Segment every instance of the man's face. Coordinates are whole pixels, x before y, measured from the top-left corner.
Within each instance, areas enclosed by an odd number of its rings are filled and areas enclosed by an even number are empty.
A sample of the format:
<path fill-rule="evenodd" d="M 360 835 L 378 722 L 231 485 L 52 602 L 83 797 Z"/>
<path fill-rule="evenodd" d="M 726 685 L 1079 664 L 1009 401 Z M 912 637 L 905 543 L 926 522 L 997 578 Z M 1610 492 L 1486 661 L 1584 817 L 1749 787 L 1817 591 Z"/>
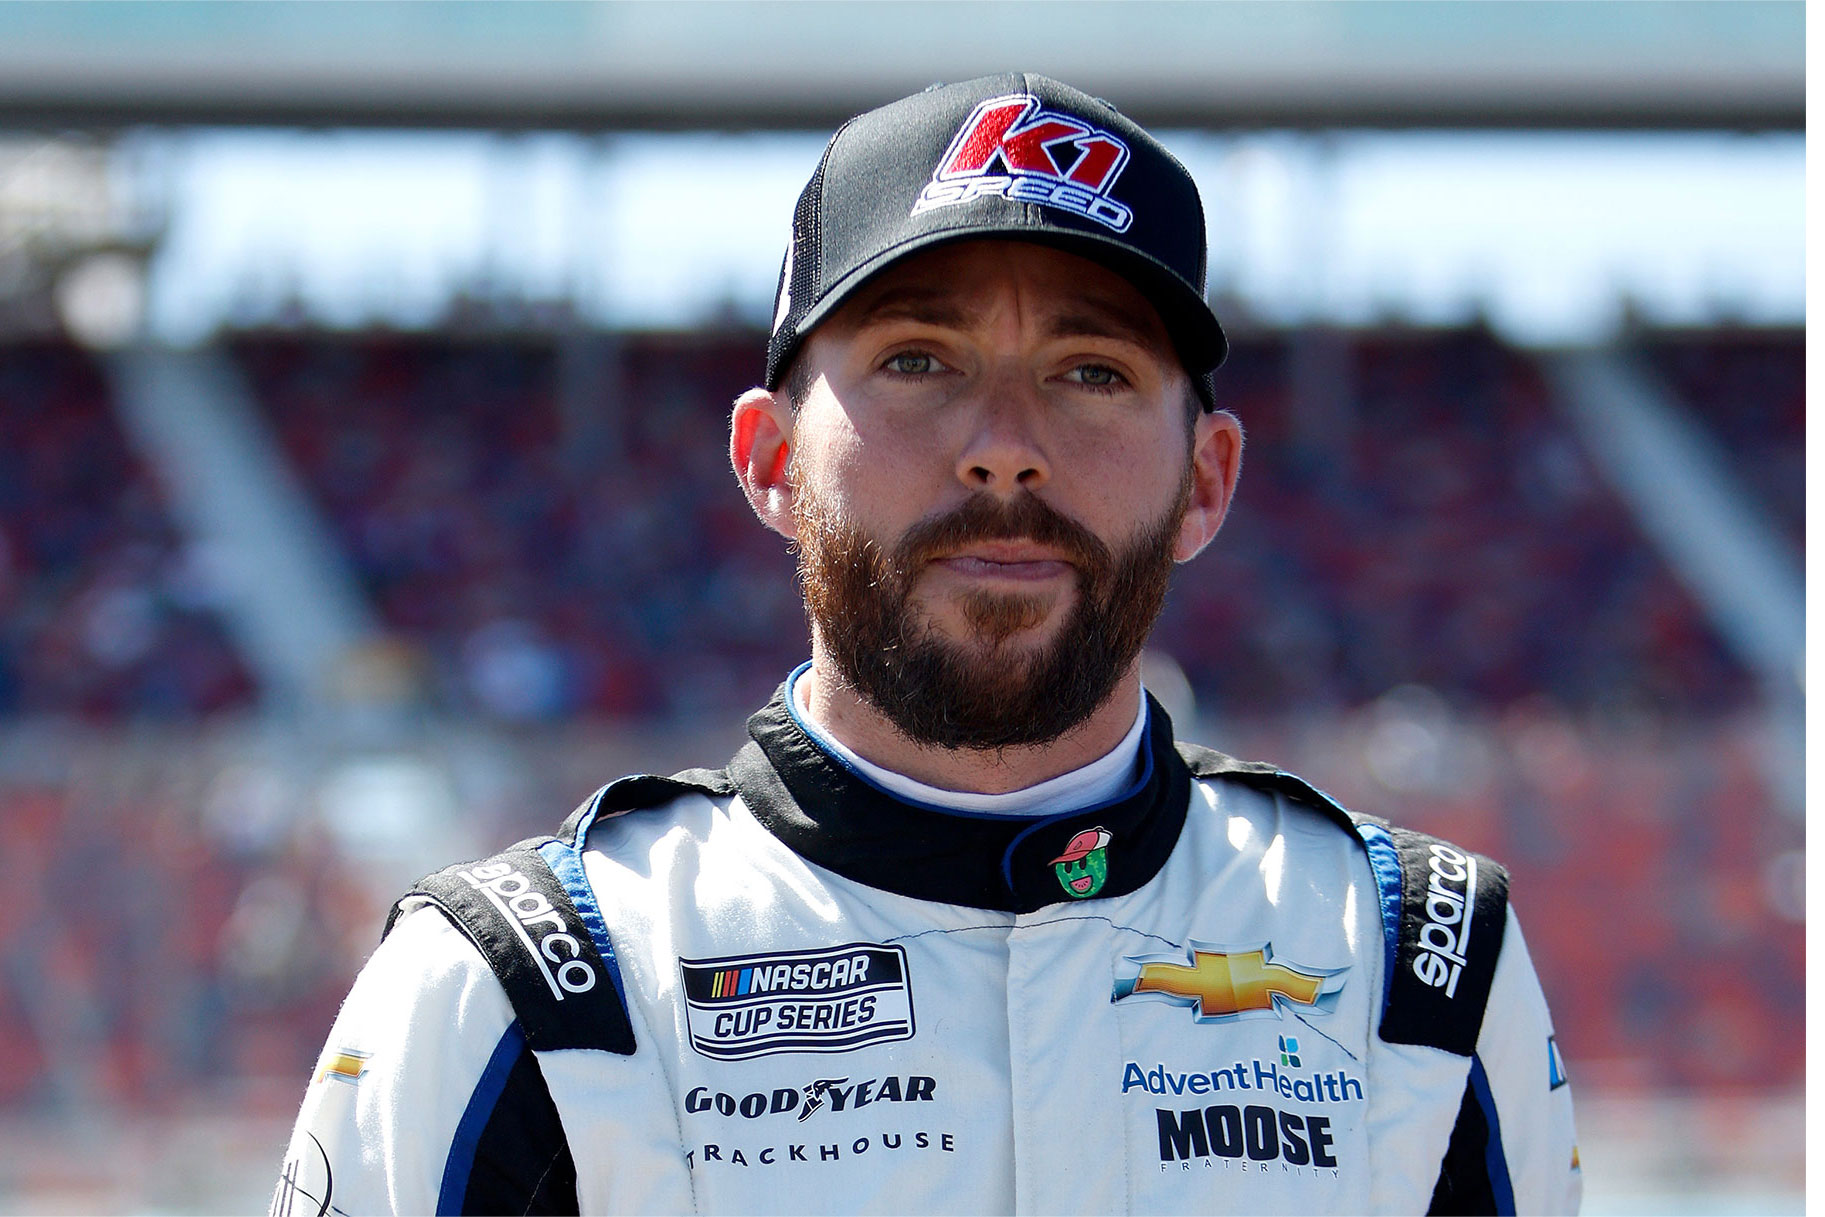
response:
<path fill-rule="evenodd" d="M 1188 385 L 1156 311 L 1128 281 L 1081 257 L 1025 242 L 981 241 L 938 248 L 884 272 L 815 331 L 804 352 L 812 378 L 792 429 L 793 513 L 815 645 L 840 677 L 913 740 L 936 746 L 989 749 L 1043 743 L 1079 724 L 1104 702 L 1134 661 L 1159 611 L 1174 556 L 1189 557 L 1182 521 L 1192 486 Z"/>

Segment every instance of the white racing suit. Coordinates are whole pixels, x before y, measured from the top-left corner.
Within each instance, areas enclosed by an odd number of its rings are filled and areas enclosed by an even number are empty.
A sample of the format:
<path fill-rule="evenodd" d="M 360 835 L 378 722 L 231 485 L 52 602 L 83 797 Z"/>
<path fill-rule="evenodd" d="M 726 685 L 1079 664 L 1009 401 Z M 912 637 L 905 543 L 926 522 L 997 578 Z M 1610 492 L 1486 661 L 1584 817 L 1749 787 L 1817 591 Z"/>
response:
<path fill-rule="evenodd" d="M 749 722 L 753 738 L 725 769 L 616 781 L 578 809 L 559 833 L 429 877 L 405 899 L 343 1008 L 307 1091 L 274 1199 L 275 1213 L 686 1212 L 1226 1213 L 1571 1212 L 1581 1195 L 1570 1098 L 1546 1007 L 1496 864 L 1429 838 L 1351 816 L 1281 771 L 1172 742 L 1168 719 L 1153 702 L 1134 780 L 1120 798 L 1047 818 L 960 814 L 899 801 L 816 746 L 779 696 Z"/>

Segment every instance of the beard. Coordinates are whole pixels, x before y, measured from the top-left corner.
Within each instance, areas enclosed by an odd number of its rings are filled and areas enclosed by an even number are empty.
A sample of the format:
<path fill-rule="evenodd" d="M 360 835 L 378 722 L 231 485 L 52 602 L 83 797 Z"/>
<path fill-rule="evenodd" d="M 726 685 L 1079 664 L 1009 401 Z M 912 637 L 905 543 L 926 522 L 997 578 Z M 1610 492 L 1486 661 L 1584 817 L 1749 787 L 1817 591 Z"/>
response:
<path fill-rule="evenodd" d="M 1141 650 L 1163 605 L 1173 563 L 1172 547 L 1192 490 L 1189 464 L 1173 505 L 1116 552 L 1081 524 L 1027 493 L 1007 502 L 978 493 L 954 510 L 913 525 L 889 552 L 853 526 L 834 520 L 802 485 L 795 498 L 800 574 L 812 628 L 842 680 L 908 738 L 922 745 L 951 749 L 995 750 L 1049 743 L 1087 720 L 1108 698 Z M 1075 603 L 1049 643 L 1021 645 L 1016 637 L 1045 623 L 1050 597 L 980 590 L 965 594 L 957 604 L 974 640 L 950 640 L 913 600 L 914 586 L 929 561 L 953 555 L 972 542 L 1024 538 L 1055 549 L 1076 569 Z"/>

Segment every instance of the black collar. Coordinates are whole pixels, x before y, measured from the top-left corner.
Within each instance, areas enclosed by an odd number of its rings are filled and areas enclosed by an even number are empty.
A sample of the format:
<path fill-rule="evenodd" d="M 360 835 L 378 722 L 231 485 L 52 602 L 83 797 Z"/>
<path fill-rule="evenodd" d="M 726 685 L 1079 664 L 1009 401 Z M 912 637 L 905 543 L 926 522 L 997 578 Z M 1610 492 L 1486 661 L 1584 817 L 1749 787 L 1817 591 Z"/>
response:
<path fill-rule="evenodd" d="M 1176 844 L 1188 807 L 1191 773 L 1173 746 L 1171 722 L 1150 695 L 1142 747 L 1142 773 L 1116 800 L 1045 818 L 983 815 L 911 803 L 893 796 L 820 748 L 788 711 L 784 684 L 768 705 L 748 720 L 751 739 L 731 761 L 728 772 L 749 808 L 767 829 L 806 859 L 861 883 L 915 898 L 1020 913 L 1051 905 L 1125 895 L 1150 882 Z M 1103 854 L 1107 877 L 1082 899 L 1071 895 L 1053 862 L 1098 840 L 1097 829 L 1109 834 Z M 1069 876 L 1080 881 L 1097 868 L 1087 858 Z"/>

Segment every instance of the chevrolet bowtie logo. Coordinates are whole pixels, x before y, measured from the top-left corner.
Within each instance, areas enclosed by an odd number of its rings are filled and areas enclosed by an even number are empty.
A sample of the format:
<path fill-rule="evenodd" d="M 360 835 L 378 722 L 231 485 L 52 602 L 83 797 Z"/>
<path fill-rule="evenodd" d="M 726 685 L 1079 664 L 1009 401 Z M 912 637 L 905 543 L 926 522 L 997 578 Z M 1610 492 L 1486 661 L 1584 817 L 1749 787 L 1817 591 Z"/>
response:
<path fill-rule="evenodd" d="M 1342 988 L 1346 969 L 1314 969 L 1273 961 L 1271 943 L 1253 949 L 1228 951 L 1192 941 L 1187 956 L 1153 955 L 1123 958 L 1134 975 L 1117 977 L 1112 1000 L 1119 1001 L 1129 997 L 1151 997 L 1193 1008 L 1195 1020 L 1202 1022 L 1230 1020 L 1253 1014 L 1278 1014 L 1280 1002 L 1329 1012 Z"/>
<path fill-rule="evenodd" d="M 353 1049 L 345 1048 L 333 1052 L 325 1050 L 316 1080 L 321 1081 L 331 1078 L 351 1083 L 357 1082 L 366 1072 L 366 1063 L 373 1054 Z"/>

